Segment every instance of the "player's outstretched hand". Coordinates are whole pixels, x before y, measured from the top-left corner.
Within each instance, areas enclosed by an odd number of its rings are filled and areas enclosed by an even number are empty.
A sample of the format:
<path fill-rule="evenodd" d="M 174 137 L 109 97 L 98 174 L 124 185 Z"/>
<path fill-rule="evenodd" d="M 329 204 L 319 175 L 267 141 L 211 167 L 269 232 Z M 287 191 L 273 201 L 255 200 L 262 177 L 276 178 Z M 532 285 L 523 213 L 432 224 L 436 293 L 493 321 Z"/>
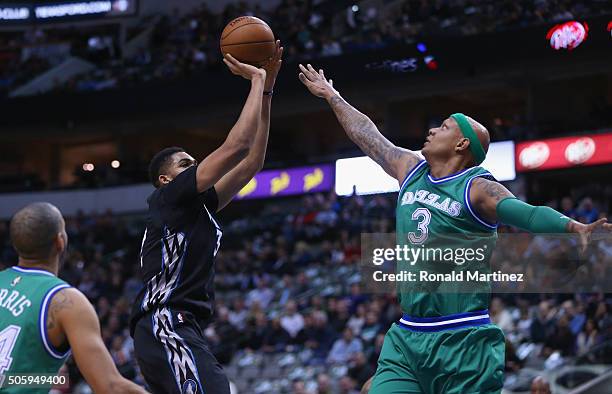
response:
<path fill-rule="evenodd" d="M 234 58 L 231 54 L 227 53 L 222 60 L 234 75 L 238 75 L 248 80 L 252 80 L 258 77 L 264 79 L 266 78 L 266 70 L 262 68 L 258 68 L 254 66 L 241 62 Z"/>
<path fill-rule="evenodd" d="M 317 72 L 309 63 L 306 68 L 300 64 L 299 67 L 301 71 L 299 74 L 299 79 L 308 89 L 312 94 L 318 97 L 324 98 L 328 100 L 332 97 L 339 94 L 337 90 L 333 86 L 333 82 L 331 79 L 327 80 L 322 69 Z"/>
<path fill-rule="evenodd" d="M 584 252 L 589 242 L 590 242 L 593 231 L 600 228 L 608 232 L 612 232 L 612 224 L 608 223 L 606 218 L 602 218 L 590 224 L 586 224 L 580 223 L 576 221 L 571 221 L 569 225 L 569 232 L 575 233 L 579 235 L 580 241 L 581 251 Z"/>
<path fill-rule="evenodd" d="M 266 78 L 264 88 L 265 91 L 272 91 L 274 87 L 276 79 L 281 67 L 282 63 L 282 56 L 284 48 L 279 44 L 281 44 L 280 40 L 276 40 L 276 45 L 275 54 L 262 66 L 266 71 Z"/>

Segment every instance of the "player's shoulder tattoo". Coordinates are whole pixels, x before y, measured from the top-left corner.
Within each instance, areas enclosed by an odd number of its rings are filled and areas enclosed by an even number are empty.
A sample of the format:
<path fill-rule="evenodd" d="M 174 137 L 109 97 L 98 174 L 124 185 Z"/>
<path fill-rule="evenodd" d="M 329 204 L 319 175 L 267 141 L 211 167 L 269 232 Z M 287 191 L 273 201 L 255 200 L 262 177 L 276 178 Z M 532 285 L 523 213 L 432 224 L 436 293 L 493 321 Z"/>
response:
<path fill-rule="evenodd" d="M 491 198 L 497 202 L 507 197 L 512 197 L 513 195 L 502 185 L 498 182 L 482 178 L 483 177 L 478 177 L 473 179 L 473 186 L 479 190 L 483 191 L 485 195 Z"/>
<path fill-rule="evenodd" d="M 46 329 L 53 329 L 57 323 L 57 315 L 61 310 L 66 309 L 72 308 L 74 306 L 74 302 L 67 291 L 69 289 L 62 289 L 53 296 L 48 312 Z"/>

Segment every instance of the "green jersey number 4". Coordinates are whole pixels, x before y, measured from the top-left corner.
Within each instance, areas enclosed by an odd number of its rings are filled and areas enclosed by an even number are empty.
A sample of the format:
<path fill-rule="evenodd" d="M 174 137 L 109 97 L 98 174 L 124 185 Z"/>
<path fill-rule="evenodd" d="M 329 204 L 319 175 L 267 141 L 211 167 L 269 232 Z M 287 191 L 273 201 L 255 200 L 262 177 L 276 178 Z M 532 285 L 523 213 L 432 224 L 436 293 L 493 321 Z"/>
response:
<path fill-rule="evenodd" d="M 9 369 L 13 360 L 11 354 L 16 343 L 21 327 L 14 325 L 10 325 L 0 332 L 0 375 L 2 375 L 5 371 Z"/>

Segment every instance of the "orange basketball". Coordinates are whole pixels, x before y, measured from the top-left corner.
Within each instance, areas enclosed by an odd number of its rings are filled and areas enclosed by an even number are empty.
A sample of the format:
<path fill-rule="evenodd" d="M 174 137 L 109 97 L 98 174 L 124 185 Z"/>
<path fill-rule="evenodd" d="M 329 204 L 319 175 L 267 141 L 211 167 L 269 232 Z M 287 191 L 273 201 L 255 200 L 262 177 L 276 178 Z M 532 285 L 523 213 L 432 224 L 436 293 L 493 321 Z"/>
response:
<path fill-rule="evenodd" d="M 275 40 L 273 32 L 269 26 L 262 20 L 258 18 L 250 16 L 243 16 L 235 19 L 228 23 L 221 34 L 220 45 L 222 54 L 229 53 L 239 61 L 253 65 L 260 66 L 273 56 L 275 51 Z"/>

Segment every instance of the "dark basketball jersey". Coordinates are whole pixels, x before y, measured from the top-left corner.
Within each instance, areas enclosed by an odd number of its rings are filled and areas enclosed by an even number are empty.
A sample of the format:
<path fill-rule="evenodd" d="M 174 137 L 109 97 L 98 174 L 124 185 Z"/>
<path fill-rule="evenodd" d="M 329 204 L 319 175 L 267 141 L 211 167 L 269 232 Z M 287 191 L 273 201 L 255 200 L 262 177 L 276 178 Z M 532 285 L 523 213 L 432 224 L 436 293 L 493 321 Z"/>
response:
<path fill-rule="evenodd" d="M 214 259 L 219 248 L 222 232 L 213 215 L 218 207 L 218 200 L 214 186 L 199 194 L 196 185 L 197 166 L 193 166 L 185 170 L 168 184 L 155 190 L 148 198 L 149 216 L 142 242 L 140 256 L 140 269 L 144 284 L 136 299 L 132 309 L 131 324 L 132 333 L 137 322 L 145 313 L 165 307 L 192 312 L 199 321 L 205 321 L 212 315 L 214 298 Z"/>

